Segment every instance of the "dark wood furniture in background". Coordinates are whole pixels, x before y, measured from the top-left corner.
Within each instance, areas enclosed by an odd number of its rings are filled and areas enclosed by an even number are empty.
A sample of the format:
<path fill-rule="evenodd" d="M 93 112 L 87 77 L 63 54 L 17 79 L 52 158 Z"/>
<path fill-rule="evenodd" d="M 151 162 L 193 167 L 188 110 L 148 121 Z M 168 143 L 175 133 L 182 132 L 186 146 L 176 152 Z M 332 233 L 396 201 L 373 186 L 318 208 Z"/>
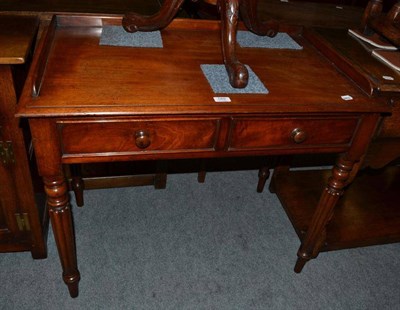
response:
<path fill-rule="evenodd" d="M 370 98 L 341 75 L 301 34 L 301 28 L 286 29 L 304 49 L 300 50 L 237 49 L 241 59 L 250 66 L 269 90 L 269 94 L 225 94 L 232 102 L 216 103 L 214 94 L 200 68 L 201 64 L 221 64 L 220 26 L 216 21 L 175 20 L 162 31 L 164 47 L 160 49 L 98 46 L 102 27 L 121 24 L 121 18 L 99 17 L 58 16 L 51 25 L 40 44 L 20 101 L 18 115 L 29 119 L 39 171 L 44 181 L 52 224 L 63 269 L 63 277 L 72 297 L 77 297 L 79 279 L 71 214 L 63 165 L 94 162 L 190 158 L 219 158 L 237 156 L 262 156 L 287 154 L 342 153 L 325 188 L 315 196 L 322 198 L 314 204 L 316 210 L 303 239 L 296 267 L 298 272 L 308 260 L 316 256 L 325 240 L 325 228 L 332 214 L 335 205 L 358 162 L 365 152 L 382 113 L 390 110 L 382 102 Z M 342 99 L 343 94 L 351 96 L 351 102 Z M 307 139 L 296 139 L 299 133 Z M 302 198 L 294 195 L 293 200 Z"/>
<path fill-rule="evenodd" d="M 306 26 L 321 26 L 337 28 L 344 28 L 359 24 L 364 7 L 344 5 L 341 2 L 338 6 L 340 0 L 336 1 L 323 2 L 319 1 L 312 2 L 308 1 L 290 1 L 286 2 L 278 0 L 264 0 L 258 2 L 257 8 L 259 17 L 263 20 L 270 20 L 283 21 L 290 24 Z M 206 1 L 185 1 L 185 9 L 192 18 L 211 19 L 220 19 L 216 5 L 210 4 L 214 0 Z"/>
<path fill-rule="evenodd" d="M 361 24 L 362 31 L 366 34 L 373 32 L 376 32 L 396 46 L 400 47 L 400 34 L 399 36 L 400 28 L 399 24 L 400 20 L 400 1 L 393 5 L 387 14 L 383 12 L 383 0 L 370 0 L 366 8 L 362 19 Z"/>
<path fill-rule="evenodd" d="M 400 166 L 392 164 L 400 157 L 400 72 L 392 69 L 371 55 L 372 47 L 367 44 L 361 42 L 348 34 L 348 29 L 313 28 L 305 32 L 305 37 L 315 45 L 318 50 L 332 62 L 373 100 L 379 98 L 384 100 L 391 111 L 391 115 L 382 120 L 362 164 L 364 168 L 355 178 L 343 197 L 339 200 L 337 208 L 327 228 L 327 239 L 322 249 L 327 251 L 331 250 L 396 242 L 400 242 L 400 214 L 399 201 L 400 179 Z M 314 212 L 312 206 L 315 202 L 315 195 L 325 183 L 329 175 L 328 171 L 315 170 L 303 171 L 290 171 L 286 169 L 277 169 L 273 177 L 274 187 L 300 238 L 304 235 L 308 220 Z M 374 20 L 383 19 L 388 15 L 378 15 Z M 302 199 L 293 200 L 293 196 L 301 195 Z M 365 21 L 359 26 L 361 30 L 365 29 Z M 400 35 L 400 27 L 396 36 Z"/>
<path fill-rule="evenodd" d="M 392 109 L 392 116 L 384 121 L 381 126 L 378 135 L 369 151 L 365 165 L 374 168 L 381 168 L 400 157 L 400 72 L 389 68 L 382 63 L 377 63 L 375 59 L 371 60 L 371 55 L 369 59 L 364 50 L 363 56 L 367 63 L 361 65 L 360 60 L 354 57 L 355 55 L 351 53 L 348 57 L 353 64 L 353 70 L 357 66 L 363 70 L 356 70 L 358 74 L 354 74 L 357 78 L 357 83 L 364 85 L 366 91 L 370 93 L 374 96 L 385 98 Z M 361 27 L 366 32 L 374 31 L 378 33 L 400 48 L 400 0 L 385 14 L 379 4 L 382 4 L 382 0 L 377 1 L 370 1 L 370 6 L 366 8 L 362 22 Z M 374 9 L 372 4 L 378 2 L 377 8 Z M 388 81 L 388 77 L 393 79 Z"/>
<path fill-rule="evenodd" d="M 14 115 L 16 110 L 18 98 L 30 64 L 32 49 L 39 22 L 37 18 L 16 16 L 5 16 L 0 16 L 0 252 L 21 251 L 31 251 L 32 258 L 43 258 L 47 257 L 46 240 L 48 218 L 44 203 L 36 205 L 28 160 L 28 153 L 22 130 L 19 125 L 19 121 Z"/>
<path fill-rule="evenodd" d="M 321 3 L 329 3 L 341 6 L 342 5 L 356 6 L 365 8 L 368 4 L 368 0 L 305 0 L 308 2 Z M 384 0 L 383 10 L 387 11 L 399 0 Z M 290 0 L 296 2 L 301 2 L 306 1 L 304 0 Z"/>
<path fill-rule="evenodd" d="M 346 29 L 313 28 L 309 31 L 307 36 L 322 53 L 337 65 L 340 70 L 341 70 L 372 98 L 383 98 L 391 109 L 391 116 L 384 119 L 365 160 L 364 166 L 369 166 L 376 169 L 381 168 L 393 161 L 400 156 L 400 73 L 386 65 L 371 55 L 372 51 L 372 47 L 349 35 Z M 400 37 L 400 28 L 398 28 L 398 34 Z M 363 24 L 360 29 L 364 28 Z"/>

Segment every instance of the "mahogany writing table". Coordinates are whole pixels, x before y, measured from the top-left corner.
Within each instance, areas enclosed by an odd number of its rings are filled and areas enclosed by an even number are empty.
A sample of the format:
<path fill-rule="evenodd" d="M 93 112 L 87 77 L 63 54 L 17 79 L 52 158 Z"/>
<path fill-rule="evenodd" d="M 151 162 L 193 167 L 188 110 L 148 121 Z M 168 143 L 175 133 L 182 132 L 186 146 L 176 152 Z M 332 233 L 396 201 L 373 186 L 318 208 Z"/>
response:
<path fill-rule="evenodd" d="M 176 20 L 162 31 L 163 48 L 138 48 L 103 46 L 98 43 L 105 25 L 121 25 L 121 18 L 106 16 L 59 16 L 55 18 L 41 40 L 19 104 L 18 116 L 28 118 L 32 134 L 39 172 L 44 181 L 50 216 L 63 270 L 63 277 L 73 297 L 78 295 L 79 272 L 77 266 L 73 228 L 67 188 L 62 166 L 66 164 L 154 159 L 205 158 L 321 153 L 337 153 L 341 155 L 322 194 L 302 240 L 295 269 L 298 273 L 307 261 L 317 255 L 325 238 L 325 229 L 338 199 L 354 172 L 355 165 L 364 154 L 380 118 L 389 108 L 377 99 L 373 101 L 343 76 L 302 37 L 301 29 L 286 29 L 303 48 L 302 50 L 288 50 L 249 48 L 238 48 L 238 54 L 243 62 L 248 64 L 269 90 L 269 94 L 214 94 L 200 68 L 200 64 L 222 64 L 219 22 L 209 21 Z M 231 102 L 214 102 L 215 96 L 229 97 Z M 344 100 L 341 96 L 351 96 L 352 100 Z"/>

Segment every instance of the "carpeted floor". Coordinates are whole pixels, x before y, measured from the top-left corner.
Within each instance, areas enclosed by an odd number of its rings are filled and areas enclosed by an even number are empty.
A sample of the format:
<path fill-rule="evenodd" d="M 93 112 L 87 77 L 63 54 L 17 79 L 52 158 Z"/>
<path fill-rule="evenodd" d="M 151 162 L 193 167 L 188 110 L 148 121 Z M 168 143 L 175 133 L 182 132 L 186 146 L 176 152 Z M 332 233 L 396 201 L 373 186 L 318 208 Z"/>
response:
<path fill-rule="evenodd" d="M 229 172 L 209 173 L 204 184 L 197 183 L 196 174 L 183 174 L 169 175 L 166 190 L 154 190 L 152 186 L 86 191 L 84 208 L 73 207 L 77 243 L 78 263 L 81 274 L 80 295 L 75 300 L 69 297 L 68 291 L 61 278 L 61 269 L 55 247 L 53 235 L 49 234 L 49 257 L 44 260 L 33 260 L 29 253 L 0 254 L 0 309 L 219 309 L 223 310 L 248 309 L 400 309 L 400 244 L 395 244 L 323 253 L 316 259 L 306 265 L 301 275 L 293 272 L 299 241 L 276 196 L 266 190 L 261 194 L 256 193 L 257 170 Z"/>

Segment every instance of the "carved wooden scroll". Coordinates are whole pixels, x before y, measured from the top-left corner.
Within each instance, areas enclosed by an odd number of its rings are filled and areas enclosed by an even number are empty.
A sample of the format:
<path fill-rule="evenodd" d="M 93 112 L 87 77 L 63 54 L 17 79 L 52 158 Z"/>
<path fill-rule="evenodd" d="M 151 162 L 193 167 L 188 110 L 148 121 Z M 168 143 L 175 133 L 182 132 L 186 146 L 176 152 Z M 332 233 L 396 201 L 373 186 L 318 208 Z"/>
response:
<path fill-rule="evenodd" d="M 238 20 L 240 15 L 246 27 L 257 35 L 273 37 L 278 33 L 278 24 L 275 20 L 267 21 L 260 21 L 257 12 L 257 8 L 258 0 L 215 0 L 215 4 L 219 6 L 221 18 L 221 39 L 224 63 L 229 77 L 230 84 L 236 88 L 243 88 L 247 86 L 248 82 L 248 72 L 245 66 L 236 58 L 236 39 Z M 185 0 L 165 0 L 159 12 L 150 16 L 145 16 L 132 12 L 126 13 L 122 21 L 122 24 L 125 30 L 129 32 L 158 30 L 168 26 Z"/>
<path fill-rule="evenodd" d="M 385 38 L 398 47 L 400 47 L 400 1 L 393 5 L 387 14 L 382 13 L 383 4 L 383 0 L 370 0 L 364 12 L 361 23 L 361 27 L 364 32 L 364 34 L 368 35 L 372 32 L 376 32 Z"/>

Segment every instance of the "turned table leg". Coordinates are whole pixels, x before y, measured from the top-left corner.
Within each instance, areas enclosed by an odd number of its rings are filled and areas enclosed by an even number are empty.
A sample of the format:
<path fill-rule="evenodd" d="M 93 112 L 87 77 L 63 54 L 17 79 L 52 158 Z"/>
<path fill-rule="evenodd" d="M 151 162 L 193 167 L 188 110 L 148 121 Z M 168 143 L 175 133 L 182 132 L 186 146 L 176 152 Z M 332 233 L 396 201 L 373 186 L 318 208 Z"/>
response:
<path fill-rule="evenodd" d="M 300 273 L 306 262 L 317 256 L 326 238 L 326 226 L 329 222 L 333 214 L 333 210 L 338 200 L 343 193 L 343 189 L 347 184 L 347 182 L 350 177 L 355 162 L 349 160 L 345 157 L 341 157 L 333 168 L 332 171 L 332 175 L 328 181 L 328 183 L 323 191 L 307 232 L 298 252 L 298 258 L 294 269 L 296 273 Z"/>
<path fill-rule="evenodd" d="M 63 271 L 63 280 L 67 284 L 71 297 L 78 297 L 78 284 L 80 279 L 80 275 L 77 266 L 77 260 L 71 208 L 68 193 L 68 188 L 61 161 L 62 153 L 56 122 L 51 119 L 30 119 L 29 121 L 39 173 L 43 179 L 45 192 L 47 196 L 47 205 L 56 244 Z"/>
<path fill-rule="evenodd" d="M 378 123 L 379 115 L 373 114 L 363 116 L 362 120 L 356 134 L 354 135 L 352 145 L 349 151 L 338 159 L 336 164 L 332 169 L 332 176 L 329 178 L 328 183 L 323 191 L 306 233 L 297 254 L 298 258 L 294 270 L 296 273 L 300 273 L 307 261 L 316 257 L 326 241 L 327 234 L 326 229 L 330 220 L 333 215 L 334 209 L 339 199 L 343 194 L 345 187 L 349 185 L 349 181 L 353 179 L 359 167 L 359 163 L 366 151 Z"/>
<path fill-rule="evenodd" d="M 67 284 L 71 297 L 78 297 L 78 283 L 80 279 L 80 275 L 77 268 L 77 264 L 75 244 L 71 211 L 65 178 L 62 176 L 57 177 L 45 177 L 43 178 L 51 222 L 53 231 L 63 270 L 63 281 Z"/>

